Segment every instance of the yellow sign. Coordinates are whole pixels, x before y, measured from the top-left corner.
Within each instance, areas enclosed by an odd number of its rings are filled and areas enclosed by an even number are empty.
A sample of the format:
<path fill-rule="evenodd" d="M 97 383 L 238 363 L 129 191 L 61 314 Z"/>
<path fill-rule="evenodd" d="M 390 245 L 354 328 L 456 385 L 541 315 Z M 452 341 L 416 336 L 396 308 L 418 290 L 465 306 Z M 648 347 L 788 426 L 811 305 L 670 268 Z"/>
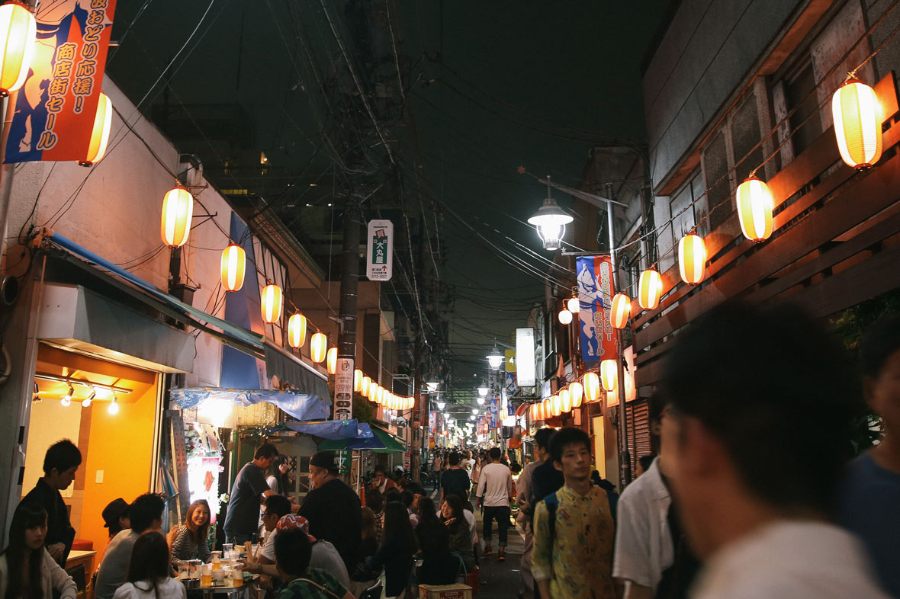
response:
<path fill-rule="evenodd" d="M 512 373 L 516 372 L 516 349 L 505 349 L 505 358 L 506 372 Z"/>

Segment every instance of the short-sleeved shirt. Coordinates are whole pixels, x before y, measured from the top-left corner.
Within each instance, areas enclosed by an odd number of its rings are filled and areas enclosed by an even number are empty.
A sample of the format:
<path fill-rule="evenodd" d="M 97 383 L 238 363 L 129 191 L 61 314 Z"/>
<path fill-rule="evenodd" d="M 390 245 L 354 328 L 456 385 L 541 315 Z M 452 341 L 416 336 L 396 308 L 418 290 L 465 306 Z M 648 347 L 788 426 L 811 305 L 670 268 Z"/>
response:
<path fill-rule="evenodd" d="M 495 462 L 485 466 L 480 475 L 476 496 L 482 498 L 485 507 L 509 507 L 509 498 L 512 494 L 512 480 L 510 468 L 500 463 Z"/>
<path fill-rule="evenodd" d="M 445 496 L 453 494 L 458 496 L 464 500 L 468 497 L 469 488 L 471 483 L 468 475 L 466 471 L 462 469 L 449 469 L 441 475 L 441 486 Z"/>
<path fill-rule="evenodd" d="M 303 577 L 292 580 L 277 595 L 277 599 L 333 599 L 337 597 L 343 598 L 348 592 L 333 576 L 321 570 L 311 568 Z M 328 592 L 322 591 L 319 587 L 324 587 Z"/>
<path fill-rule="evenodd" d="M 68 511 L 60 492 L 45 482 L 43 478 L 39 478 L 34 488 L 22 499 L 22 503 L 28 503 L 42 507 L 46 510 L 48 515 L 47 524 L 47 531 L 45 539 L 45 545 L 51 545 L 61 543 L 65 545 L 64 555 L 61 561 L 61 565 L 65 563 L 74 540 L 75 531 L 70 522 Z"/>
<path fill-rule="evenodd" d="M 674 550 L 668 516 L 671 500 L 669 492 L 662 480 L 657 457 L 646 472 L 631 483 L 625 488 L 617 504 L 617 525 L 613 576 L 618 579 L 631 581 L 639 585 L 655 590 L 662 578 L 664 570 L 674 563 Z"/>
<path fill-rule="evenodd" d="M 719 549 L 706 560 L 704 568 L 691 590 L 692 599 L 843 599 L 850 598 L 887 599 L 888 595 L 879 589 L 874 581 L 862 548 L 858 541 L 845 531 L 827 523 L 808 521 L 779 521 L 760 527 Z"/>
<path fill-rule="evenodd" d="M 259 523 L 260 503 L 262 494 L 269 489 L 265 476 L 265 471 L 249 461 L 238 473 L 231 490 L 224 527 L 227 536 L 244 535 L 250 535 L 257 532 Z"/>
<path fill-rule="evenodd" d="M 854 460 L 849 466 L 846 477 L 841 487 L 839 523 L 859 538 L 865 547 L 881 583 L 892 596 L 900 597 L 900 475 L 883 468 L 867 453 Z"/>
<path fill-rule="evenodd" d="M 333 479 L 308 493 L 298 513 L 309 520 L 309 533 L 317 538 L 331 542 L 339 552 L 349 571 L 353 571 L 358 559 L 359 546 L 361 542 L 361 507 L 359 498 L 351 488 L 339 479 Z"/>
<path fill-rule="evenodd" d="M 140 535 L 131 529 L 127 529 L 119 532 L 108 545 L 99 569 L 95 585 L 95 599 L 111 599 L 117 589 L 127 581 L 127 576 L 134 545 Z"/>
<path fill-rule="evenodd" d="M 532 573 L 536 581 L 549 580 L 550 595 L 556 599 L 615 599 L 616 593 L 611 574 L 614 536 L 614 526 L 606 492 L 592 485 L 587 494 L 582 495 L 565 486 L 555 492 L 558 502 L 552 527 L 550 522 L 551 516 L 545 499 L 536 506 L 534 529 L 534 547 L 532 553 Z"/>

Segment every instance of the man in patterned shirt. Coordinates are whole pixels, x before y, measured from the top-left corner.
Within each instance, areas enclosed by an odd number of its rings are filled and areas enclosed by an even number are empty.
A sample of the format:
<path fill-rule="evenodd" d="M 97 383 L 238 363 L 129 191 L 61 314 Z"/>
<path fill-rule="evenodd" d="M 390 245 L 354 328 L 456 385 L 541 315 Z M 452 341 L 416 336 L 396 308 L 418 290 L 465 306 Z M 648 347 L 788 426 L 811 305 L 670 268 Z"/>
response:
<path fill-rule="evenodd" d="M 593 485 L 590 478 L 592 466 L 590 437 L 582 430 L 574 428 L 563 428 L 551 440 L 550 453 L 555 467 L 562 472 L 565 480 L 564 486 L 537 504 L 535 512 L 532 572 L 543 599 L 614 599 L 616 595 L 611 574 L 614 527 L 607 496 L 604 490 Z"/>

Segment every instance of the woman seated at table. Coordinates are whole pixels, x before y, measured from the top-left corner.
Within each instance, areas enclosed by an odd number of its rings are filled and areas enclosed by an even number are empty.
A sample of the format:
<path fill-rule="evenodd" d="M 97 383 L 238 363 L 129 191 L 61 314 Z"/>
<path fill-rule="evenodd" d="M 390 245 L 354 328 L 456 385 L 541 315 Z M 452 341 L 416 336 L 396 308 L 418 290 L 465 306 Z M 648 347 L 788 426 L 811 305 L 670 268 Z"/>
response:
<path fill-rule="evenodd" d="M 277 599 L 354 599 L 352 595 L 330 574 L 322 570 L 309 567 L 312 551 L 312 546 L 308 537 L 301 529 L 288 529 L 278 533 L 275 542 L 276 566 L 280 577 L 287 585 L 277 594 Z"/>
<path fill-rule="evenodd" d="M 31 597 L 39 594 L 46 599 L 52 598 L 55 590 L 61 599 L 75 599 L 77 590 L 75 582 L 56 562 L 45 548 L 44 543 L 47 531 L 47 512 L 39 505 L 26 503 L 18 506 L 12 520 L 9 536 L 9 545 L 0 556 L 0 598 L 12 598 Z"/>
<path fill-rule="evenodd" d="M 189 506 L 184 524 L 174 527 L 169 533 L 167 538 L 173 559 L 182 561 L 198 559 L 208 563 L 211 555 L 207 540 L 210 523 L 210 507 L 206 500 L 201 499 L 194 502 Z"/>
<path fill-rule="evenodd" d="M 186 599 L 186 590 L 183 584 L 169 575 L 170 554 L 166 540 L 160 532 L 146 532 L 136 539 L 133 549 L 126 582 L 116 590 L 113 599 Z"/>
<path fill-rule="evenodd" d="M 451 494 L 446 496 L 441 506 L 441 519 L 446 527 L 450 537 L 450 550 L 459 554 L 463 561 L 467 572 L 472 571 L 476 565 L 471 530 L 465 516 L 465 510 L 461 497 Z"/>

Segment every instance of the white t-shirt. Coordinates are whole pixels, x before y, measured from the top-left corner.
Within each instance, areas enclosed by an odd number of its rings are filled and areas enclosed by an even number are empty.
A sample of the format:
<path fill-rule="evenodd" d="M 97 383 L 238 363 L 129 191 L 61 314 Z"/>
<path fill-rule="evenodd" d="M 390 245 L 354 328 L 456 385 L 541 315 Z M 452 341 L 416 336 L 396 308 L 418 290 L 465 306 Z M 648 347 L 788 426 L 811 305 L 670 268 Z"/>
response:
<path fill-rule="evenodd" d="M 821 522 L 805 522 L 784 521 L 768 525 L 721 549 L 710 558 L 691 590 L 691 599 L 887 599 L 888 595 L 878 588 L 870 571 L 861 546 L 850 534 L 833 525 Z"/>
<path fill-rule="evenodd" d="M 114 599 L 156 599 L 156 594 L 150 581 L 140 581 L 136 587 L 134 583 L 128 582 L 119 587 L 114 594 Z M 167 578 L 157 582 L 158 599 L 186 599 L 186 589 L 184 585 L 176 579 L 171 578 Z"/>
<path fill-rule="evenodd" d="M 274 528 L 271 532 L 267 532 L 262 546 L 259 550 L 259 555 L 266 558 L 272 562 L 270 563 L 275 563 L 276 560 L 275 555 L 275 539 L 277 536 L 278 530 Z"/>
<path fill-rule="evenodd" d="M 625 488 L 617 504 L 616 541 L 612 575 L 617 579 L 628 580 L 655 591 L 662 577 L 662 572 L 674 562 L 674 552 L 667 517 L 671 501 L 669 492 L 662 480 L 658 467 L 659 460 L 655 459 L 648 470 Z"/>
<path fill-rule="evenodd" d="M 506 466 L 499 462 L 486 465 L 482 470 L 479 479 L 476 496 L 480 498 L 484 497 L 484 507 L 492 507 L 509 506 L 509 498 L 512 494 L 512 479 L 510 469 Z"/>

